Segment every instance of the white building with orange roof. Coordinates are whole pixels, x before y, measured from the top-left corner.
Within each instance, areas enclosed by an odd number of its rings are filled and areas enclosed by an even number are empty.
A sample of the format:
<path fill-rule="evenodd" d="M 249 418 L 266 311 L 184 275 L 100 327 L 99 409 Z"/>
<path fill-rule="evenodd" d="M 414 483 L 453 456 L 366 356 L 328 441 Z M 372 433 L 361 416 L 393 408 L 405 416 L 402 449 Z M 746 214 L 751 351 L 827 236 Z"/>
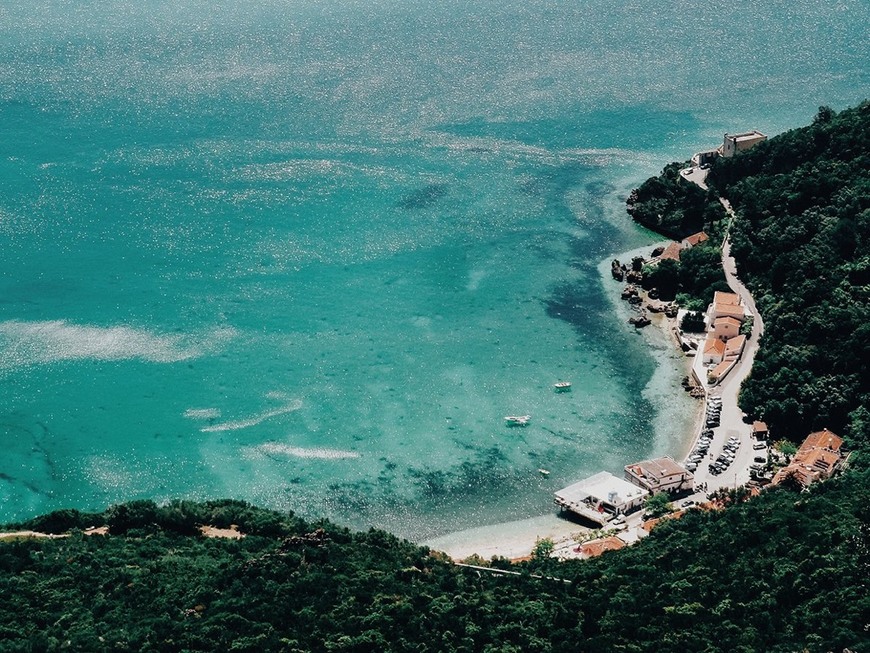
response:
<path fill-rule="evenodd" d="M 736 361 L 742 354 L 746 340 L 746 336 L 742 335 L 738 335 L 729 339 L 725 343 L 724 361 Z"/>
<path fill-rule="evenodd" d="M 722 362 L 724 358 L 726 345 L 723 341 L 712 336 L 708 336 L 704 343 L 702 354 L 702 363 L 706 365 L 709 364 L 718 364 Z"/>
<path fill-rule="evenodd" d="M 720 340 L 726 341 L 739 335 L 739 332 L 742 325 L 741 321 L 735 317 L 729 316 L 723 316 L 715 319 L 713 323 L 713 335 Z"/>

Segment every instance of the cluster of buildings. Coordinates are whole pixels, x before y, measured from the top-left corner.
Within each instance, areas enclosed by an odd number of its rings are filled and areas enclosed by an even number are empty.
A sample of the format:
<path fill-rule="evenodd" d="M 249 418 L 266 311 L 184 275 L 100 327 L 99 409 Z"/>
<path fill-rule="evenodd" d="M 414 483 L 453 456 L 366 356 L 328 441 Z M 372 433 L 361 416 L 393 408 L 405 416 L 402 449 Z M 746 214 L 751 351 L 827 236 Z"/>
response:
<path fill-rule="evenodd" d="M 701 231 L 691 235 L 678 242 L 676 241 L 669 243 L 658 257 L 658 261 L 671 259 L 672 260 L 679 261 L 683 250 L 689 249 L 706 241 L 710 238 L 705 232 Z"/>
<path fill-rule="evenodd" d="M 601 472 L 556 492 L 555 503 L 564 511 L 569 511 L 602 526 L 641 507 L 648 496 L 664 492 L 675 495 L 694 491 L 694 475 L 669 457 L 663 457 L 625 465 L 623 478 L 619 478 L 608 472 Z"/>
<path fill-rule="evenodd" d="M 746 343 L 746 336 L 739 333 L 746 318 L 746 315 L 739 296 L 733 293 L 717 291 L 714 295 L 714 299 L 709 307 L 705 321 L 707 325 L 707 335 L 701 352 L 703 365 L 708 366 L 707 381 L 712 385 L 719 383 L 731 370 L 740 358 Z"/>
<path fill-rule="evenodd" d="M 830 478 L 845 462 L 845 457 L 842 450 L 843 439 L 827 429 L 810 434 L 801 445 L 789 464 L 779 470 L 772 479 L 771 485 L 777 485 L 791 477 L 805 488 L 814 482 Z"/>

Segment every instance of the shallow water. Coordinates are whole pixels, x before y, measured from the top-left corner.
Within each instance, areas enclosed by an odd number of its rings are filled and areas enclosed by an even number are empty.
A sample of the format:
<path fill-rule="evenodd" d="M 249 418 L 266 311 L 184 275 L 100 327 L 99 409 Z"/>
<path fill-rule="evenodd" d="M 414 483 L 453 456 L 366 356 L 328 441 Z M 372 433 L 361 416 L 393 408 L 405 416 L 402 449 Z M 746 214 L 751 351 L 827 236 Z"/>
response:
<path fill-rule="evenodd" d="M 681 2 L 601 2 L 343 3 L 321 0 L 303 3 L 76 3 L 40 7 L 14 0 L 0 6 L 0 271 L 0 438 L 0 520 L 14 520 L 61 507 L 98 508 L 130 498 L 235 497 L 274 507 L 418 537 L 549 511 L 553 489 L 604 468 L 617 473 L 631 459 L 678 449 L 693 406 L 680 392 L 678 360 L 617 320 L 597 265 L 618 252 L 654 242 L 655 238 L 630 224 L 621 207 L 630 188 L 671 160 L 717 143 L 724 131 L 758 128 L 771 134 L 810 120 L 821 103 L 840 109 L 867 96 L 866 3 L 749 3 L 733 9 Z M 505 414 L 532 414 L 528 428 L 505 428 Z M 555 394 L 552 382 L 571 379 L 572 393 Z"/>

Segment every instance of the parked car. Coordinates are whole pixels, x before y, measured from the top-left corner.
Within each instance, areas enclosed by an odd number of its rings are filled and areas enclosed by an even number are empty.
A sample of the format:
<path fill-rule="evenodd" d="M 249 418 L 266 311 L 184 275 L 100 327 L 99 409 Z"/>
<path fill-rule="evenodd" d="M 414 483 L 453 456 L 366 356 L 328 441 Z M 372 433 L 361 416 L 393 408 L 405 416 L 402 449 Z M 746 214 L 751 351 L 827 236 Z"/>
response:
<path fill-rule="evenodd" d="M 756 456 L 755 458 L 754 456 L 754 461 L 760 463 L 766 463 L 767 461 L 765 457 Z"/>

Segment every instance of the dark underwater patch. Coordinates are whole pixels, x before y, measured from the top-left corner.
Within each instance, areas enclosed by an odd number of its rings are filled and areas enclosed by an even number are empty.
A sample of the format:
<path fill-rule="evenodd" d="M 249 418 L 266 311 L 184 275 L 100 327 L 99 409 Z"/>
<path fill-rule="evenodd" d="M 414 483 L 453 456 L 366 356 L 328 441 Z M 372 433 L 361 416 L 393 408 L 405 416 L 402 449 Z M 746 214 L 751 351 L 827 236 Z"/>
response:
<path fill-rule="evenodd" d="M 448 186 L 444 184 L 430 184 L 408 194 L 396 205 L 403 210 L 418 210 L 430 208 L 439 202 L 448 192 Z"/>

